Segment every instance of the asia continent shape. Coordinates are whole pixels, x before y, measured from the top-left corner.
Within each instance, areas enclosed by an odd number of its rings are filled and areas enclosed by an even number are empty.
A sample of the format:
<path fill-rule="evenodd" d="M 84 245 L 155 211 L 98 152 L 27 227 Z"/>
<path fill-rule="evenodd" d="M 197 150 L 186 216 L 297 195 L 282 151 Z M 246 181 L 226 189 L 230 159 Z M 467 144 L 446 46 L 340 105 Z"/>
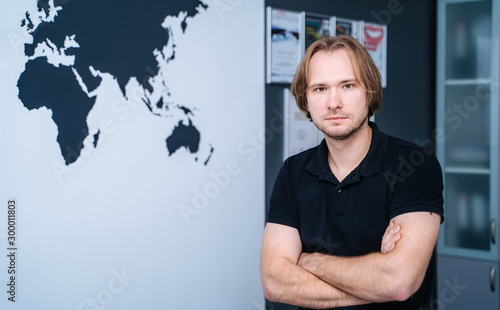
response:
<path fill-rule="evenodd" d="M 152 96 L 158 91 L 150 82 L 152 78 L 161 74 L 157 54 L 161 53 L 162 59 L 167 62 L 175 59 L 175 44 L 173 44 L 173 33 L 163 26 L 166 16 L 181 17 L 180 24 L 183 33 L 187 27 L 186 18 L 193 18 L 200 12 L 209 6 L 199 0 L 166 1 L 144 0 L 140 1 L 100 0 L 74 0 L 70 1 L 38 0 L 38 16 L 34 17 L 28 11 L 21 24 L 33 39 L 32 43 L 25 44 L 24 52 L 28 59 L 17 83 L 19 98 L 25 107 L 30 110 L 44 107 L 52 111 L 52 118 L 58 129 L 57 141 L 66 166 L 79 159 L 86 138 L 92 133 L 93 147 L 98 147 L 97 141 L 101 132 L 90 133 L 87 118 L 96 103 L 96 95 L 91 93 L 101 85 L 102 79 L 96 72 L 108 73 L 116 80 L 124 97 L 127 97 L 126 86 L 133 77 L 145 92 L 141 99 L 151 113 L 159 117 L 170 117 L 169 111 L 179 108 L 189 121 L 179 120 L 176 125 L 166 137 L 166 153 L 170 156 L 182 147 L 191 153 L 199 152 L 200 133 L 192 122 L 193 111 L 180 104 L 168 102 L 168 98 Z M 70 63 L 56 63 L 49 59 L 50 55 L 62 56 L 74 60 Z M 171 54 L 164 55 L 166 47 L 170 48 Z M 168 85 L 164 84 L 167 91 L 160 91 L 169 95 Z M 206 164 L 214 150 L 212 146 Z"/>

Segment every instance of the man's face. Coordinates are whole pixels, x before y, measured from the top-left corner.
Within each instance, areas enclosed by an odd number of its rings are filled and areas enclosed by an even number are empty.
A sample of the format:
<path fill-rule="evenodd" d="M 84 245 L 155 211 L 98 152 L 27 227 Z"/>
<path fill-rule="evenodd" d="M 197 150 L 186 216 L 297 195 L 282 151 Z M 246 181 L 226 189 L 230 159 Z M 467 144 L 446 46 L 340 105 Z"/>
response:
<path fill-rule="evenodd" d="M 369 111 L 366 99 L 366 92 L 361 86 L 360 82 L 356 78 L 350 56 L 346 49 L 341 48 L 333 52 L 318 51 L 311 57 L 308 75 L 309 79 L 309 83 L 307 93 L 307 108 L 315 125 L 327 136 L 335 140 L 343 140 L 349 138 L 363 126 L 367 125 L 368 115 Z"/>

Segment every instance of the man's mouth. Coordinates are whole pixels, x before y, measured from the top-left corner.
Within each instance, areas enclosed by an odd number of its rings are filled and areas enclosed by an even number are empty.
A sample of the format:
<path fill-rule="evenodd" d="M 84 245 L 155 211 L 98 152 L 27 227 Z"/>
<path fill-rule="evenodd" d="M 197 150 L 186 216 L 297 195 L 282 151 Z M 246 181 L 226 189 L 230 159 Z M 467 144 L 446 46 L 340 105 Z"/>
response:
<path fill-rule="evenodd" d="M 327 120 L 332 121 L 341 121 L 348 118 L 346 116 L 332 115 L 334 116 L 329 116 L 327 119 Z"/>

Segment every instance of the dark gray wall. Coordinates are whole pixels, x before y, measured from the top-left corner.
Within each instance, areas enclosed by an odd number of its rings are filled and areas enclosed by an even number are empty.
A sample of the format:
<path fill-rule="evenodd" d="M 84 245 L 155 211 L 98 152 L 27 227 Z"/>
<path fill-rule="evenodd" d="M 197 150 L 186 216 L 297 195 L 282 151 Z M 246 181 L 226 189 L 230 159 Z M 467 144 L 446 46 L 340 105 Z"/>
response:
<path fill-rule="evenodd" d="M 376 114 L 376 122 L 381 130 L 391 135 L 414 142 L 424 141 L 433 138 L 432 133 L 435 127 L 435 90 L 436 20 L 436 0 L 356 0 L 345 1 L 311 0 L 266 0 L 264 5 L 287 10 L 298 11 L 362 20 L 388 25 L 387 56 L 387 86 L 384 90 L 384 97 L 381 110 Z M 283 88 L 290 86 L 274 84 L 266 86 L 266 120 L 267 128 L 272 130 L 274 135 L 267 141 L 266 148 L 266 201 L 268 203 L 275 177 L 282 163 L 282 155 L 283 149 L 282 132 L 273 124 L 280 115 L 277 111 L 282 111 Z M 287 309 L 282 306 L 268 303 L 268 309 Z"/>
<path fill-rule="evenodd" d="M 435 63 L 436 1 L 428 0 L 361 0 L 339 1 L 315 0 L 265 0 L 266 6 L 313 13 L 331 15 L 380 23 L 388 25 L 387 68 L 387 86 L 384 90 L 384 99 L 381 110 L 377 114 L 376 120 L 382 130 L 389 134 L 408 140 L 422 139 L 429 138 L 434 127 L 435 87 Z M 272 85 L 266 89 L 268 93 L 267 104 L 276 99 Z"/>

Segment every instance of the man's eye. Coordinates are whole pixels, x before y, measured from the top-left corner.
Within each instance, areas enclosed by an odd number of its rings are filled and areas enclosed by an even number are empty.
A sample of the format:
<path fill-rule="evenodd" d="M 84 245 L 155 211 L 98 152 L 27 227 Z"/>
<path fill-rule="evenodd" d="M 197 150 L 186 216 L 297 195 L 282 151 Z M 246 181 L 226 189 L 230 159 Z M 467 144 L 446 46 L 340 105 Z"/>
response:
<path fill-rule="evenodd" d="M 323 92 L 327 89 L 323 87 L 319 87 L 315 89 L 317 93 L 318 92 Z"/>
<path fill-rule="evenodd" d="M 346 84 L 342 87 L 345 89 L 350 89 L 355 86 L 352 84 Z"/>

